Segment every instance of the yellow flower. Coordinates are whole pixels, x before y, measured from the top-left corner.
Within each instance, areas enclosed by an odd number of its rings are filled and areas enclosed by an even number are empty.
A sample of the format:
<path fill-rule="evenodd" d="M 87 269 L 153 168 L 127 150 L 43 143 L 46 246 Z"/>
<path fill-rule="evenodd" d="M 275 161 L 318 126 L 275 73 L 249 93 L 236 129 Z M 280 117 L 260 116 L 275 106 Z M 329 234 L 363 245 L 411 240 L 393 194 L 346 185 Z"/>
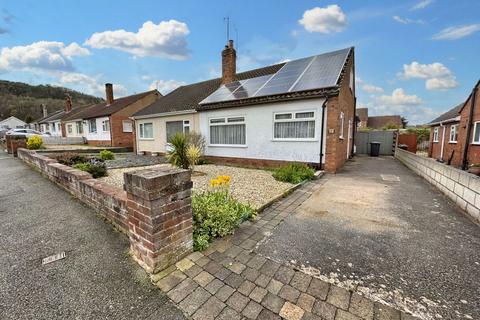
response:
<path fill-rule="evenodd" d="M 217 179 L 221 181 L 223 184 L 227 184 L 228 185 L 230 183 L 231 177 L 226 175 L 221 175 L 220 177 L 219 175 Z"/>
<path fill-rule="evenodd" d="M 220 183 L 221 182 L 217 179 L 211 179 L 210 182 L 210 186 L 213 188 L 219 185 Z"/>

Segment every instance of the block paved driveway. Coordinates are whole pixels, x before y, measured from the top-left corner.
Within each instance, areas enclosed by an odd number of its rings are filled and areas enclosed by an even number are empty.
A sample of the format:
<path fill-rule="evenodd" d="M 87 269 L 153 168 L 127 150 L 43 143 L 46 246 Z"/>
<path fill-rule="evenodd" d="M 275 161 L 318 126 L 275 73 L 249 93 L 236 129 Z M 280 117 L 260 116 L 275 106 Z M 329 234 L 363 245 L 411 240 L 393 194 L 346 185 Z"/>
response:
<path fill-rule="evenodd" d="M 153 285 L 145 272 L 127 256 L 128 241 L 124 235 L 115 231 L 91 210 L 21 162 L 0 151 L 0 320 L 13 319 L 184 319 L 183 314 Z M 42 266 L 41 261 L 44 257 L 66 250 L 66 259 Z"/>
<path fill-rule="evenodd" d="M 317 184 L 317 190 L 277 227 L 272 231 L 272 235 L 262 242 L 257 252 L 278 262 L 293 265 L 304 271 L 386 302 L 401 309 L 414 311 L 426 319 L 480 319 L 480 228 L 464 216 L 461 211 L 436 189 L 391 157 L 370 158 L 358 156 L 346 165 L 343 171 L 336 175 L 325 175 Z"/>

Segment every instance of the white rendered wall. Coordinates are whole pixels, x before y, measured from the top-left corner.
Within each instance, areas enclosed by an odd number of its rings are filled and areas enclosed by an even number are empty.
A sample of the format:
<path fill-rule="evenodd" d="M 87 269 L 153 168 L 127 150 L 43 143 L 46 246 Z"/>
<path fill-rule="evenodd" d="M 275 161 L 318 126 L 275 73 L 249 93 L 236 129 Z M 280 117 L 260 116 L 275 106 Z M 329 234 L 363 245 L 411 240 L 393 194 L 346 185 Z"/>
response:
<path fill-rule="evenodd" d="M 200 132 L 205 137 L 207 142 L 206 155 L 214 156 L 259 159 L 293 161 L 319 163 L 320 155 L 320 146 L 322 114 L 322 106 L 325 100 L 323 99 L 310 99 L 308 100 L 267 104 L 245 107 L 239 107 L 200 112 Z M 315 138 L 310 141 L 293 140 L 289 141 L 278 141 L 273 138 L 273 126 L 274 112 L 315 111 Z M 246 124 L 246 146 L 214 146 L 209 144 L 210 140 L 209 133 L 209 119 L 219 117 L 234 117 L 237 116 L 244 116 Z M 324 145 L 325 147 L 325 133 L 324 135 Z M 324 156 L 322 162 L 324 163 Z"/>
<path fill-rule="evenodd" d="M 109 117 L 101 117 L 99 118 L 95 118 L 96 124 L 96 129 L 97 129 L 96 133 L 90 133 L 89 130 L 88 124 L 89 120 L 84 121 L 84 135 L 88 141 L 89 140 L 110 141 L 110 130 L 106 131 L 103 131 L 102 121 L 109 120 Z M 111 122 L 110 125 L 111 127 Z"/>

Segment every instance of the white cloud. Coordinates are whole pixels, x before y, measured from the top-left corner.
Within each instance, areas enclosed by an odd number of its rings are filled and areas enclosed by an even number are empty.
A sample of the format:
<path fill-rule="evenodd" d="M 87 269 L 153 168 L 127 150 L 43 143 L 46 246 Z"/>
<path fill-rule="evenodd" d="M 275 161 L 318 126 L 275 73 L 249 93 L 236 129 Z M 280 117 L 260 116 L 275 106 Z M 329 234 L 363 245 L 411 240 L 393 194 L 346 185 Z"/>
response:
<path fill-rule="evenodd" d="M 410 9 L 413 10 L 418 10 L 426 8 L 428 6 L 434 2 L 434 0 L 421 0 L 415 5 Z"/>
<path fill-rule="evenodd" d="M 66 46 L 63 42 L 45 41 L 40 41 L 24 46 L 17 46 L 9 48 L 3 48 L 0 52 L 0 71 L 23 70 L 36 70 L 59 71 L 72 71 L 73 67 L 71 61 L 72 57 L 89 55 L 90 53 L 87 49 L 80 46 L 74 42 Z"/>
<path fill-rule="evenodd" d="M 356 77 L 356 82 L 359 87 L 364 91 L 371 94 L 375 94 L 382 93 L 384 92 L 383 88 L 370 84 L 366 83 L 364 80 L 359 77 Z"/>
<path fill-rule="evenodd" d="M 480 31 L 480 24 L 470 24 L 472 25 L 468 25 L 449 27 L 444 29 L 432 37 L 433 40 L 456 40 L 469 36 L 474 33 Z"/>
<path fill-rule="evenodd" d="M 383 88 L 374 85 L 368 84 L 363 84 L 362 86 L 361 84 L 361 89 L 366 92 L 369 93 L 373 94 L 378 93 L 382 93 L 384 92 Z"/>
<path fill-rule="evenodd" d="M 158 24 L 148 21 L 144 23 L 137 33 L 121 30 L 107 31 L 95 33 L 84 44 L 98 49 L 109 48 L 127 52 L 135 56 L 141 57 L 150 56 L 179 60 L 188 58 L 188 53 L 186 37 L 190 32 L 187 24 L 174 20 L 162 21 Z"/>
<path fill-rule="evenodd" d="M 347 18 L 341 8 L 337 5 L 330 5 L 323 8 L 317 7 L 304 11 L 303 18 L 298 21 L 309 32 L 331 33 L 343 31 L 347 24 Z"/>
<path fill-rule="evenodd" d="M 405 24 L 423 24 L 426 22 L 422 20 L 415 20 L 407 18 L 403 18 L 397 15 L 396 15 L 392 17 L 393 19 L 394 20 L 400 23 Z"/>
<path fill-rule="evenodd" d="M 169 93 L 175 89 L 186 84 L 185 82 L 174 80 L 156 80 L 151 83 L 149 87 L 149 90 L 157 89 L 158 91 L 164 95 L 165 95 Z"/>
<path fill-rule="evenodd" d="M 376 101 L 379 107 L 389 108 L 393 108 L 393 110 L 397 110 L 399 112 L 405 111 L 411 107 L 416 106 L 422 104 L 422 100 L 418 96 L 414 95 L 409 95 L 405 93 L 404 89 L 400 88 L 396 88 L 391 95 L 383 95 L 376 98 Z"/>
<path fill-rule="evenodd" d="M 79 91 L 88 93 L 96 96 L 105 97 L 105 88 L 104 84 L 99 82 L 98 77 L 92 77 L 81 73 L 71 72 L 64 72 L 60 74 L 59 80 L 59 84 L 62 85 L 72 86 Z M 117 84 L 113 84 L 114 96 L 119 97 L 125 96 L 127 93 L 127 89 L 123 85 Z"/>
<path fill-rule="evenodd" d="M 442 90 L 454 88 L 458 86 L 458 81 L 457 83 L 456 78 L 450 70 L 445 66 L 441 63 L 437 62 L 430 64 L 421 64 L 415 61 L 410 64 L 405 64 L 403 67 L 404 71 L 402 75 L 403 79 L 414 79 L 414 78 L 426 80 L 426 88 L 429 90 Z"/>

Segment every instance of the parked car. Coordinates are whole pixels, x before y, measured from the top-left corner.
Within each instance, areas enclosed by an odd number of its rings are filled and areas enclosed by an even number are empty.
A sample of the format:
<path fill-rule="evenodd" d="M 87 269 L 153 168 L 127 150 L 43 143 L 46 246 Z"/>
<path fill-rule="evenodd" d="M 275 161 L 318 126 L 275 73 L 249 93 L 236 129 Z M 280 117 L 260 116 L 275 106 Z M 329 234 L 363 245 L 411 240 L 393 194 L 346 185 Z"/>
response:
<path fill-rule="evenodd" d="M 34 135 L 38 135 L 44 137 L 49 137 L 52 135 L 48 132 L 43 133 L 32 129 L 11 129 L 5 134 L 8 135 L 18 135 L 22 136 L 23 135 L 28 138 L 29 137 Z"/>

